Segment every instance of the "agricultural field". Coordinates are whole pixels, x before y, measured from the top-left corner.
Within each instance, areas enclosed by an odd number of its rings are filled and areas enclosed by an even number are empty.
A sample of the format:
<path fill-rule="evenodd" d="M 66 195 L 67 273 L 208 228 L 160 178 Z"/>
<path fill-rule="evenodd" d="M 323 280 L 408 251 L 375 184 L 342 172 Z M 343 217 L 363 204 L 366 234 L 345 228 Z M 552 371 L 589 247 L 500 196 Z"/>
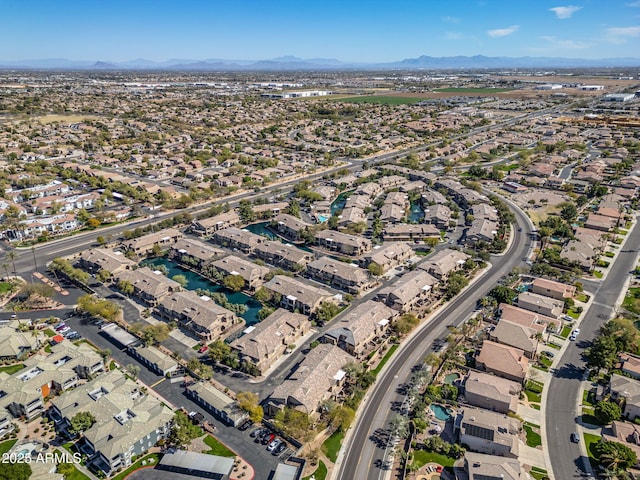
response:
<path fill-rule="evenodd" d="M 435 92 L 451 93 L 468 94 L 489 95 L 495 93 L 500 93 L 509 92 L 514 89 L 488 88 L 466 87 L 448 87 L 444 88 L 434 89 Z"/>
<path fill-rule="evenodd" d="M 369 103 L 373 104 L 396 105 L 401 105 L 417 103 L 423 100 L 423 98 L 395 96 L 386 96 L 382 95 L 378 96 L 364 96 L 348 97 L 339 99 L 336 101 L 351 103 Z"/>

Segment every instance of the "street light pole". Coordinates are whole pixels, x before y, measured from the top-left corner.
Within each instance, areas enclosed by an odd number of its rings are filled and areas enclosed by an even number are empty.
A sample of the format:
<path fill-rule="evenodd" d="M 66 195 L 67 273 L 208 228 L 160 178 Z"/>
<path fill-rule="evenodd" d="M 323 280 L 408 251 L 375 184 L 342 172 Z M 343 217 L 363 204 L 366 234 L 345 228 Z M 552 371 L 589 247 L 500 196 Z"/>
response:
<path fill-rule="evenodd" d="M 35 247 L 32 246 L 31 249 L 33 256 L 34 263 L 35 269 L 36 272 L 38 270 L 37 259 L 36 261 Z"/>

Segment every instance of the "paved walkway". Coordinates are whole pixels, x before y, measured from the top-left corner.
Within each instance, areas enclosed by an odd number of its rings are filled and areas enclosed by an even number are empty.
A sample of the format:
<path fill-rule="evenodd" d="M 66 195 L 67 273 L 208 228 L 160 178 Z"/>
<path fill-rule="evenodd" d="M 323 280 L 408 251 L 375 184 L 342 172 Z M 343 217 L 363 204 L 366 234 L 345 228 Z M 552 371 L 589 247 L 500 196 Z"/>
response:
<path fill-rule="evenodd" d="M 520 463 L 526 465 L 542 467 L 546 469 L 546 464 L 544 452 L 543 450 L 527 446 L 526 444 L 519 440 L 519 458 Z"/>
<path fill-rule="evenodd" d="M 540 411 L 538 410 L 523 404 L 519 404 L 517 413 L 524 421 L 538 425 L 540 425 L 541 420 Z"/>

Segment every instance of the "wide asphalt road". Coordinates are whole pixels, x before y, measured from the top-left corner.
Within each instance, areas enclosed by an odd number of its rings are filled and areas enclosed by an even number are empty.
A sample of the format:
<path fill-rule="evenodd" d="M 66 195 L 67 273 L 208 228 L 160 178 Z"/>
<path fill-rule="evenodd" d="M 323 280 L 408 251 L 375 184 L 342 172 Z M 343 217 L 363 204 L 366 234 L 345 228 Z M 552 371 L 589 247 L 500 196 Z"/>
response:
<path fill-rule="evenodd" d="M 380 431 L 387 430 L 391 420 L 395 415 L 391 408 L 404 400 L 403 395 L 397 393 L 398 388 L 409 380 L 413 366 L 422 362 L 435 338 L 447 337 L 447 325 L 460 325 L 476 308 L 477 300 L 488 293 L 502 276 L 508 274 L 514 267 L 524 265 L 523 258 L 527 256 L 531 245 L 528 235 L 531 230 L 530 220 L 519 209 L 513 209 L 518 226 L 522 231 L 514 230 L 514 239 L 505 255 L 493 257 L 491 261 L 492 266 L 474 285 L 451 301 L 445 308 L 425 325 L 397 351 L 372 387 L 347 442 L 343 445 L 344 456 L 331 478 L 343 480 L 383 479 L 384 473 L 379 466 L 381 461 L 386 459 L 386 449 L 373 440 L 380 438 Z"/>
<path fill-rule="evenodd" d="M 545 447 L 549 454 L 553 476 L 557 480 L 564 480 L 584 476 L 590 471 L 588 459 L 583 453 L 584 445 L 570 442 L 570 434 L 576 430 L 576 422 L 581 421 L 581 410 L 579 405 L 585 385 L 582 380 L 585 364 L 582 355 L 585 349 L 597 334 L 598 329 L 609 319 L 614 316 L 616 304 L 629 273 L 635 268 L 640 244 L 640 221 L 635 226 L 625 244 L 618 252 L 608 274 L 597 289 L 591 306 L 580 324 L 580 332 L 576 342 L 571 342 L 561 358 L 547 387 L 546 408 L 546 433 L 547 443 Z"/>

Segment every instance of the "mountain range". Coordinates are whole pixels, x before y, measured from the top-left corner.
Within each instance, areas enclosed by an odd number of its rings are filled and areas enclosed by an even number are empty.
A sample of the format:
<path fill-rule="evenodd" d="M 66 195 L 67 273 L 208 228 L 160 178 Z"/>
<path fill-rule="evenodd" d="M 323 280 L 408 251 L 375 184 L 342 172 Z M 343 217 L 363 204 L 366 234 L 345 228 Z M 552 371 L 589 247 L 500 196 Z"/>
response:
<path fill-rule="evenodd" d="M 384 63 L 344 62 L 336 59 L 324 58 L 305 59 L 292 56 L 286 56 L 263 60 L 245 60 L 213 59 L 198 60 L 190 59 L 172 59 L 162 62 L 140 59 L 119 62 L 109 61 L 77 61 L 60 58 L 34 60 L 4 61 L 0 60 L 0 69 L 119 70 L 212 71 L 257 71 L 336 70 L 406 70 L 429 69 L 441 70 L 462 69 L 492 69 L 501 68 L 505 69 L 528 68 L 595 68 L 640 67 L 640 58 L 616 58 L 592 59 L 541 57 L 490 57 L 481 55 L 471 56 L 458 56 L 436 57 L 423 55 L 419 57 Z"/>

